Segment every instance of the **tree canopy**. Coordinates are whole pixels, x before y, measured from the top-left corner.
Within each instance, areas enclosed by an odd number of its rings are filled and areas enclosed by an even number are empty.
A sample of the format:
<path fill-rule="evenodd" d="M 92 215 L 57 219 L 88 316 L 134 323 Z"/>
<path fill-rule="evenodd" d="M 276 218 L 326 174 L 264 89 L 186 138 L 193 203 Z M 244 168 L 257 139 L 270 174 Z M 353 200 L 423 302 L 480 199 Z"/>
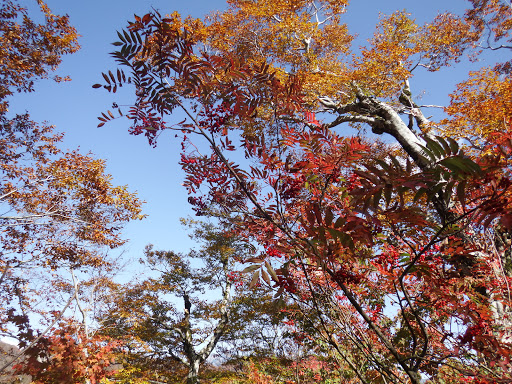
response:
<path fill-rule="evenodd" d="M 248 260 L 254 281 L 275 288 L 277 296 L 293 297 L 303 333 L 316 340 L 320 349 L 333 357 L 346 382 L 379 383 L 423 382 L 448 383 L 504 383 L 512 380 L 510 320 L 511 235 L 510 196 L 511 112 L 510 61 L 494 62 L 475 71 L 455 89 L 441 119 L 431 119 L 414 92 L 416 73 L 441 71 L 452 66 L 511 49 L 512 8 L 508 2 L 499 0 L 469 1 L 465 14 L 443 13 L 421 25 L 405 10 L 382 16 L 371 39 L 357 50 L 351 46 L 354 36 L 343 22 L 351 14 L 346 1 L 314 0 L 252 1 L 230 0 L 228 10 L 210 15 L 204 21 L 181 18 L 177 13 L 163 17 L 156 11 L 134 19 L 114 44 L 119 49 L 112 54 L 119 68 L 103 74 L 105 82 L 93 86 L 113 92 L 126 83 L 135 86 L 135 102 L 131 108 L 101 114 L 100 125 L 122 114 L 131 120 L 131 134 L 144 134 L 154 146 L 167 130 L 183 140 L 180 164 L 186 173 L 185 185 L 196 213 L 225 219 L 237 228 L 237 233 L 260 250 L 259 256 Z M 187 118 L 173 120 L 179 109 Z"/>
<path fill-rule="evenodd" d="M 134 18 L 114 43 L 117 68 L 103 73 L 103 83 L 92 86 L 116 93 L 121 86 L 133 87 L 134 103 L 117 100 L 99 118 L 99 127 L 116 118 L 128 117 L 130 134 L 145 135 L 153 147 L 168 138 L 181 141 L 180 162 L 191 209 L 214 224 L 196 224 L 194 238 L 204 246 L 185 254 L 147 246 L 143 261 L 153 272 L 126 284 L 112 280 L 118 264 L 108 253 L 126 243 L 121 229 L 128 221 L 143 218 L 140 199 L 126 187 L 114 186 L 102 160 L 62 147 L 62 135 L 53 127 L 32 121 L 29 114 L 9 112 L 9 101 L 20 92 L 35 92 L 35 80 L 49 78 L 65 54 L 78 50 L 77 33 L 66 16 L 54 15 L 43 1 L 37 1 L 43 21 L 39 24 L 19 2 L 4 0 L 0 8 L 0 335 L 17 339 L 20 350 L 0 366 L 0 372 L 30 374 L 34 383 L 171 382 L 182 380 L 233 383 L 511 383 L 512 318 L 510 286 L 512 282 L 512 159 L 511 4 L 504 0 L 470 0 L 461 14 L 444 12 L 421 24 L 405 10 L 381 16 L 372 37 L 360 47 L 354 30 L 345 23 L 351 15 L 348 0 L 230 0 L 226 11 L 210 14 L 202 20 L 154 11 Z M 451 90 L 449 105 L 423 105 L 419 90 L 439 86 L 421 81 L 451 68 L 471 73 Z"/>
<path fill-rule="evenodd" d="M 85 302 L 91 303 L 109 283 L 107 276 L 116 270 L 116 260 L 108 252 L 125 244 L 121 229 L 129 221 L 143 218 L 140 199 L 125 186 L 114 186 L 104 161 L 76 150 L 65 150 L 62 143 L 63 135 L 52 126 L 32 121 L 28 112 L 20 110 L 18 114 L 9 110 L 9 101 L 21 92 L 33 92 L 35 80 L 48 78 L 60 63 L 63 55 L 74 52 L 79 48 L 76 30 L 69 24 L 68 17 L 54 15 L 43 1 L 36 1 L 44 19 L 40 25 L 19 2 L 3 0 L 0 6 L 0 269 L 0 338 L 8 337 L 17 341 L 19 349 L 14 356 L 3 357 L 0 374 L 17 372 L 30 374 L 35 383 L 62 382 L 99 382 L 106 374 L 104 368 L 111 363 L 108 352 L 116 342 L 94 336 Z M 83 318 L 72 318 L 73 307 L 82 314 Z M 66 80 L 55 76 L 56 81 Z"/>

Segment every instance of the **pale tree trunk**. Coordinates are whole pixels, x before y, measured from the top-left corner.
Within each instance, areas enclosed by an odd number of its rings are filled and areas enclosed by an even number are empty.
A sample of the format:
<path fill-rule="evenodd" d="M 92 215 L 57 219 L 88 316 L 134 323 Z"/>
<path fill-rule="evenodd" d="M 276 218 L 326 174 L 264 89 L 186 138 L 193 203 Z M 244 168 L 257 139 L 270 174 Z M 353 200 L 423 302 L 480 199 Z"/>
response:
<path fill-rule="evenodd" d="M 195 359 L 194 361 L 189 364 L 189 372 L 188 374 L 186 383 L 189 384 L 195 384 L 199 383 L 199 379 L 198 376 L 201 363 L 200 359 Z"/>
<path fill-rule="evenodd" d="M 410 157 L 420 169 L 424 170 L 431 166 L 430 162 L 424 152 L 425 141 L 412 130 L 414 121 L 425 137 L 433 139 L 426 130 L 430 122 L 423 114 L 418 106 L 412 101 L 409 83 L 405 80 L 405 85 L 399 100 L 403 108 L 393 106 L 374 97 L 368 96 L 353 83 L 357 100 L 347 104 L 339 104 L 328 98 L 319 98 L 320 103 L 327 109 L 337 113 L 338 117 L 332 122 L 324 125 L 329 128 L 333 128 L 344 122 L 356 122 L 369 124 L 373 133 L 378 134 L 386 133 L 394 137 L 401 147 Z M 485 289 L 481 293 L 486 297 L 496 326 L 499 339 L 505 343 L 512 343 L 512 309 L 503 304 L 503 300 L 487 293 Z M 498 227 L 494 242 L 497 262 L 494 268 L 496 277 L 500 279 L 512 276 L 512 255 L 511 244 L 512 234 L 503 232 Z M 439 193 L 432 197 L 432 203 L 439 216 L 441 225 L 457 220 L 457 216 L 451 211 Z M 465 258 L 455 265 L 461 275 L 467 275 L 479 257 L 478 253 L 474 253 L 474 258 Z M 421 378 L 417 370 L 407 371 L 412 383 L 421 383 Z M 402 119 L 399 113 L 405 113 L 409 115 L 409 122 L 408 126 Z M 461 234 L 467 242 L 472 242 L 471 234 Z M 509 287 L 508 292 L 504 292 L 504 296 L 509 298 L 511 294 Z"/>
<path fill-rule="evenodd" d="M 79 283 L 72 269 L 70 271 L 74 285 L 75 293 L 75 298 L 77 306 L 82 316 L 82 322 L 84 329 L 85 338 L 89 338 L 89 330 L 88 328 L 86 310 L 82 306 L 78 294 L 79 291 L 78 288 Z M 84 346 L 83 350 L 85 357 L 89 357 L 89 352 Z M 87 377 L 85 383 L 86 384 L 90 384 L 91 380 Z M 88 377 L 91 367 L 87 367 L 87 375 Z M 86 340 L 80 340 L 83 342 Z"/>
<path fill-rule="evenodd" d="M 220 310 L 220 319 L 212 334 L 210 339 L 206 345 L 198 352 L 196 352 L 193 342 L 192 327 L 191 329 L 190 318 L 192 304 L 187 293 L 183 293 L 184 307 L 184 317 L 183 321 L 184 325 L 177 332 L 180 336 L 183 348 L 183 353 L 184 357 L 171 353 L 174 359 L 184 364 L 189 369 L 186 384 L 195 384 L 199 383 L 199 372 L 201 366 L 211 354 L 225 332 L 227 328 L 229 317 L 229 306 L 231 302 L 231 283 L 228 277 L 228 257 L 222 259 L 223 271 L 225 278 L 225 285 L 223 288 L 223 295 Z"/>
<path fill-rule="evenodd" d="M 512 246 L 511 248 L 512 237 L 511 233 L 500 226 L 496 229 L 493 241 L 494 247 L 496 254 L 496 260 L 493 266 L 495 273 L 496 279 L 506 279 L 512 276 Z M 499 339 L 504 343 L 512 344 L 512 310 L 492 295 L 491 298 L 491 312 L 494 320 L 498 328 L 497 330 Z M 502 294 L 510 301 L 511 295 L 511 287 L 507 285 L 507 291 Z"/>

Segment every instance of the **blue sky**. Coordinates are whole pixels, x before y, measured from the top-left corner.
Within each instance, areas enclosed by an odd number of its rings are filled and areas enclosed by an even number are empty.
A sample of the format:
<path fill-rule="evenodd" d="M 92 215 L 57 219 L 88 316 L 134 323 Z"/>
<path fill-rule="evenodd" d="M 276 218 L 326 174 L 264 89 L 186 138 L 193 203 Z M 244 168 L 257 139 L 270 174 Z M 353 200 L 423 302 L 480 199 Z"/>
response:
<path fill-rule="evenodd" d="M 200 17 L 211 11 L 226 9 L 227 5 L 224 0 L 191 0 L 187 1 L 163 0 L 144 1 L 96 0 L 83 1 L 73 0 L 48 0 L 47 3 L 55 14 L 69 14 L 72 23 L 81 35 L 80 42 L 82 48 L 78 53 L 64 57 L 63 63 L 57 72 L 61 75 L 70 75 L 73 80 L 69 83 L 57 84 L 50 81 L 38 82 L 35 93 L 15 96 L 11 102 L 11 112 L 28 110 L 35 121 L 47 121 L 66 133 L 65 146 L 71 150 L 79 146 L 82 152 L 92 152 L 96 157 L 106 159 L 108 172 L 112 174 L 116 184 L 128 184 L 131 191 L 136 190 L 141 198 L 146 201 L 145 212 L 149 217 L 144 221 L 130 224 L 126 230 L 126 236 L 132 240 L 127 247 L 128 255 L 136 259 L 140 257 L 145 244 L 153 243 L 157 249 L 170 249 L 186 252 L 192 245 L 186 233 L 179 223 L 179 218 L 193 214 L 187 202 L 187 195 L 181 184 L 183 175 L 178 165 L 180 143 L 170 135 L 161 140 L 157 148 L 151 148 L 143 137 L 130 136 L 127 132 L 129 121 L 118 120 L 96 129 L 99 114 L 109 108 L 115 97 L 102 90 L 91 89 L 92 84 L 102 81 L 101 72 L 114 68 L 114 63 L 108 54 L 114 48 L 110 43 L 117 40 L 116 31 L 125 27 L 127 20 L 133 20 L 133 14 L 143 15 L 153 7 L 163 14 L 177 11 L 184 15 Z M 398 9 L 407 9 L 421 22 L 431 19 L 441 10 L 461 11 L 468 3 L 462 0 L 434 1 L 395 0 L 391 1 L 355 0 L 349 9 L 347 20 L 351 31 L 359 34 L 361 42 L 371 37 L 380 12 L 388 14 Z M 428 74 L 428 78 L 421 75 L 412 85 L 414 93 L 425 91 L 425 103 L 446 105 L 448 101 L 447 93 L 453 88 L 455 80 L 464 78 L 468 72 L 459 68 L 434 74 Z"/>

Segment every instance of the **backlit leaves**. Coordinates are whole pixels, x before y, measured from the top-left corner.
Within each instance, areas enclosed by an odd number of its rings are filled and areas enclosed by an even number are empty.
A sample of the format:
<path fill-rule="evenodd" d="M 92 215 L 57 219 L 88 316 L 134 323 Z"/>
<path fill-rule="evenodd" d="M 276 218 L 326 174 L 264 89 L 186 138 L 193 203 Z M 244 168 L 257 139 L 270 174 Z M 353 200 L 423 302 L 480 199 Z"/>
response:
<path fill-rule="evenodd" d="M 471 73 L 468 80 L 458 85 L 456 92 L 451 95 L 452 101 L 450 105 L 446 110 L 450 117 L 443 122 L 446 126 L 445 130 L 454 137 L 469 138 L 476 144 L 483 144 L 485 140 L 489 140 L 491 135 L 500 132 L 509 132 L 512 119 L 512 80 L 506 76 L 502 76 L 487 67 L 479 71 Z"/>
<path fill-rule="evenodd" d="M 0 113 L 6 113 L 8 104 L 5 98 L 17 92 L 30 92 L 34 90 L 34 81 L 38 78 L 47 78 L 54 69 L 60 64 L 62 55 L 75 52 L 79 47 L 77 40 L 77 32 L 70 24 L 67 16 L 54 15 L 44 2 L 39 1 L 39 6 L 44 16 L 44 23 L 39 24 L 28 17 L 26 9 L 19 5 L 17 1 L 3 1 L 0 10 L 0 55 L 2 59 L 0 66 L 2 77 L 0 81 Z M 65 79 L 56 76 L 55 80 L 60 81 Z"/>
<path fill-rule="evenodd" d="M 250 265 L 240 267 L 251 287 L 274 287 L 276 298 L 292 297 L 303 319 L 302 327 L 309 340 L 335 354 L 340 368 L 364 382 L 421 382 L 425 376 L 430 380 L 458 382 L 475 376 L 483 382 L 510 381 L 510 348 L 506 335 L 510 326 L 507 310 L 497 316 L 495 308 L 510 307 L 510 299 L 502 294 L 510 283 L 509 229 L 512 225 L 510 160 L 512 148 L 507 83 L 502 67 L 473 73 L 452 97 L 452 105 L 445 110 L 452 116 L 439 124 L 427 117 L 410 87 L 418 70 L 436 71 L 459 62 L 465 53 L 478 54 L 486 27 L 502 41 L 507 38 L 508 13 L 497 17 L 498 2 L 473 2 L 474 10 L 462 15 L 444 13 L 422 26 L 403 10 L 381 17 L 372 39 L 357 52 L 349 53 L 351 37 L 343 23 L 346 3 L 327 1 L 232 1 L 228 10 L 208 18 L 196 36 L 175 16 L 165 19 L 156 14 L 137 18 L 116 46 L 122 49 L 113 55 L 135 85 L 136 104 L 126 113 L 134 122 L 132 133 L 146 133 L 152 143 L 161 129 L 174 129 L 183 142 L 180 163 L 186 174 L 184 184 L 190 194 L 189 201 L 199 215 L 214 215 L 233 224 L 237 234 L 258 245 L 262 254 L 243 260 Z M 179 107 L 188 117 L 175 125 L 166 122 Z M 104 74 L 106 87 L 117 82 L 114 72 Z M 101 123 L 113 118 L 107 111 L 100 119 Z M 345 129 L 358 128 L 356 138 Z"/>

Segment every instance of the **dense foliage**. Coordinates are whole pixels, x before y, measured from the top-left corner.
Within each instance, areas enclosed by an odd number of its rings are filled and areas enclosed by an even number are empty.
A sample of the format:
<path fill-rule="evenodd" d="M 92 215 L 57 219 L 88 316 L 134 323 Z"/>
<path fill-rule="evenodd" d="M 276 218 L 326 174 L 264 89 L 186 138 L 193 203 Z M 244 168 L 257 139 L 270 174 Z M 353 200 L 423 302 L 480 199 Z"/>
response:
<path fill-rule="evenodd" d="M 77 33 L 65 16 L 55 16 L 43 1 L 37 0 L 43 20 L 39 25 L 18 1 L 0 1 L 0 336 L 18 340 L 19 349 L 2 359 L 0 374 L 29 374 L 34 383 L 195 383 L 199 382 L 236 383 L 508 383 L 512 381 L 512 315 L 510 286 L 512 282 L 512 59 L 512 6 L 506 0 L 469 0 L 462 14 L 444 12 L 422 25 L 404 10 L 381 16 L 372 38 L 355 48 L 356 34 L 343 22 L 351 16 L 347 0 L 228 0 L 229 8 L 200 20 L 152 12 L 133 20 L 114 43 L 117 68 L 103 74 L 104 83 L 93 86 L 115 93 L 121 85 L 135 88 L 133 106 L 110 109 L 99 117 L 100 126 L 120 116 L 131 120 L 130 134 L 144 134 L 153 147 L 168 136 L 181 141 L 180 164 L 192 209 L 206 221 L 189 221 L 197 248 L 183 254 L 148 246 L 140 262 L 149 272 L 125 284 L 112 278 L 118 266 L 110 251 L 125 244 L 121 230 L 127 221 L 142 218 L 140 200 L 125 187 L 114 186 L 102 160 L 62 148 L 62 136 L 53 127 L 32 122 L 28 113 L 16 115 L 9 110 L 9 100 L 20 92 L 34 92 L 34 81 L 50 77 L 64 55 L 78 50 Z M 450 103 L 432 117 L 416 93 L 425 79 L 452 66 L 471 73 L 453 89 Z"/>
<path fill-rule="evenodd" d="M 352 35 L 342 20 L 351 16 L 346 1 L 314 0 L 253 1 L 229 0 L 229 10 L 212 15 L 203 22 L 172 15 L 164 17 L 155 12 L 136 18 L 119 36 L 113 56 L 120 67 L 103 75 L 105 83 L 94 85 L 112 92 L 129 83 L 135 87 L 135 104 L 126 111 L 114 111 L 131 119 L 131 134 L 145 134 L 153 146 L 169 130 L 183 139 L 181 165 L 186 173 L 185 185 L 197 214 L 214 216 L 233 225 L 238 236 L 255 245 L 260 255 L 237 261 L 250 263 L 251 281 L 276 289 L 276 296 L 294 299 L 293 317 L 304 344 L 316 344 L 317 356 L 335 368 L 339 382 L 386 383 L 419 382 L 452 383 L 504 383 L 512 381 L 510 320 L 511 238 L 511 99 L 510 60 L 476 70 L 454 90 L 442 120 L 429 119 L 411 89 L 418 71 L 433 72 L 483 55 L 492 61 L 492 53 L 511 50 L 512 9 L 506 0 L 472 0 L 464 14 L 440 13 L 435 19 L 420 26 L 405 10 L 382 17 L 371 40 L 357 51 L 351 48 Z M 252 364 L 252 382 L 285 382 L 284 377 L 267 375 Z M 110 110 L 99 118 L 102 125 L 116 116 Z"/>

